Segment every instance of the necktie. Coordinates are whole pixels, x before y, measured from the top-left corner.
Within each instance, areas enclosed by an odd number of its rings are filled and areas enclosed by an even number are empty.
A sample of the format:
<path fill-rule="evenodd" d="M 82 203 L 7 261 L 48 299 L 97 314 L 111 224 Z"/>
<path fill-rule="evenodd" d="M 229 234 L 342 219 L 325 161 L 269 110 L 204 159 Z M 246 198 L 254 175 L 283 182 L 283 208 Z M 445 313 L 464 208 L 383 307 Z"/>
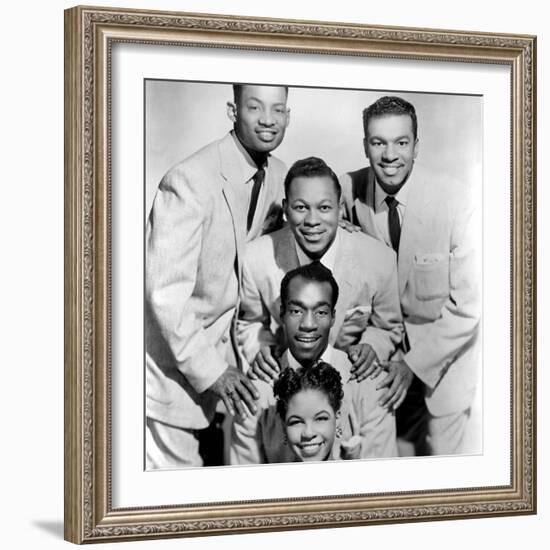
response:
<path fill-rule="evenodd" d="M 263 167 L 254 174 L 253 178 L 254 182 L 251 194 L 247 218 L 247 231 L 250 231 L 254 217 L 260 191 L 265 175 L 265 171 Z"/>
<path fill-rule="evenodd" d="M 398 210 L 397 208 L 398 202 L 394 197 L 389 195 L 384 199 L 387 205 L 389 210 L 388 215 L 388 222 L 390 238 L 392 245 L 393 249 L 398 253 L 400 239 L 401 229 Z"/>

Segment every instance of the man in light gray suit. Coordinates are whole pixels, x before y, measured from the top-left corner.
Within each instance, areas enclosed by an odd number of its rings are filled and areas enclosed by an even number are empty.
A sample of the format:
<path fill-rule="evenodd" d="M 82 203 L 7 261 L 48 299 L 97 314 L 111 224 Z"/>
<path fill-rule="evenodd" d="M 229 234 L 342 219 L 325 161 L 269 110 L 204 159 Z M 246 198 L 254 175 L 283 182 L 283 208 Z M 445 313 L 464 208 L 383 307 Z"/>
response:
<path fill-rule="evenodd" d="M 470 450 L 464 447 L 471 407 L 477 384 L 480 356 L 479 330 L 481 305 L 480 295 L 481 279 L 478 255 L 481 234 L 477 211 L 478 205 L 468 184 L 449 181 L 444 174 L 431 174 L 419 167 L 413 168 L 419 149 L 416 112 L 413 106 L 402 98 L 385 96 L 363 111 L 365 151 L 371 166 L 348 174 L 341 179 L 348 217 L 368 234 L 384 242 L 398 254 L 399 293 L 406 334 L 403 347 L 391 363 L 388 375 L 378 383 L 380 388 L 388 388 L 382 403 L 397 409 L 398 436 L 415 443 L 416 454 L 455 454 Z M 421 398 L 415 402 L 414 397 L 418 392 Z"/>
<path fill-rule="evenodd" d="M 245 85 L 235 85 L 234 100 L 228 103 L 228 114 L 234 129 L 223 138 L 208 145 L 171 169 L 160 183 L 147 226 L 146 239 L 146 464 L 148 469 L 199 466 L 203 464 L 199 448 L 199 430 L 207 428 L 212 421 L 217 403 L 221 400 L 230 414 L 254 413 L 257 393 L 250 381 L 236 366 L 232 331 L 239 294 L 242 255 L 245 243 L 273 229 L 280 219 L 285 165 L 270 154 L 282 141 L 289 121 L 289 111 L 286 104 L 288 91 L 285 87 Z"/>
<path fill-rule="evenodd" d="M 285 348 L 280 326 L 280 284 L 286 272 L 313 261 L 319 261 L 332 271 L 340 289 L 334 324 L 330 333 L 330 344 L 349 353 L 353 366 L 353 377 L 361 381 L 368 375 L 379 371 L 379 361 L 385 361 L 392 355 L 402 336 L 402 324 L 398 298 L 395 253 L 376 240 L 360 232 L 350 232 L 338 227 L 344 207 L 341 202 L 341 188 L 337 177 L 321 158 L 312 157 L 295 162 L 285 178 L 285 197 L 283 204 L 288 226 L 248 244 L 243 264 L 243 282 L 237 334 L 238 343 L 247 363 L 253 366 L 253 373 L 266 380 L 277 376 L 278 364 L 272 354 L 273 346 Z"/>
<path fill-rule="evenodd" d="M 249 372 L 267 382 L 277 377 L 281 365 L 278 355 L 288 347 L 282 330 L 280 287 L 286 273 L 299 267 L 318 261 L 332 272 L 340 290 L 329 335 L 329 344 L 347 353 L 351 361 L 350 384 L 359 384 L 370 397 L 368 420 L 361 430 L 365 434 L 362 450 L 362 457 L 387 457 L 396 455 L 394 415 L 371 400 L 382 397 L 376 390 L 376 379 L 367 378 L 366 372 L 374 376 L 380 373 L 380 362 L 389 359 L 402 337 L 402 324 L 398 298 L 395 253 L 376 240 L 360 232 L 349 232 L 338 227 L 342 211 L 340 184 L 334 172 L 319 158 L 311 157 L 296 162 L 285 177 L 285 198 L 283 205 L 289 226 L 260 238 L 248 245 L 243 264 L 243 282 L 237 334 L 238 344 L 246 362 L 252 366 Z M 235 419 L 231 447 L 231 462 L 242 463 L 258 460 L 261 455 L 256 448 L 261 438 L 250 437 L 256 430 L 253 419 Z"/>

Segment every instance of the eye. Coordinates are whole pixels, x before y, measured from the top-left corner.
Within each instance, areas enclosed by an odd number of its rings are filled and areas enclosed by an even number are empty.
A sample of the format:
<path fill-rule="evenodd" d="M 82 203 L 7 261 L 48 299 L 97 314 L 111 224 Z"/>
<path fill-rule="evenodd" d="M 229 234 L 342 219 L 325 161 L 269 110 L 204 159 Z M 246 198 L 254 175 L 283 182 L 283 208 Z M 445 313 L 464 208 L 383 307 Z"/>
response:
<path fill-rule="evenodd" d="M 292 427 L 303 423 L 303 421 L 299 419 L 294 418 L 287 420 L 287 426 Z"/>
<path fill-rule="evenodd" d="M 280 114 L 285 114 L 285 109 L 282 107 L 278 107 L 276 108 L 275 109 L 275 113 Z"/>
<path fill-rule="evenodd" d="M 304 212 L 306 209 L 305 205 L 301 204 L 298 204 L 293 206 L 293 209 L 298 212 Z"/>
<path fill-rule="evenodd" d="M 327 415 L 321 415 L 317 417 L 316 416 L 316 421 L 319 422 L 325 422 L 329 421 L 329 416 Z"/>
<path fill-rule="evenodd" d="M 331 205 L 322 205 L 320 208 L 321 211 L 324 212 L 328 212 L 332 210 L 333 209 Z"/>
<path fill-rule="evenodd" d="M 319 309 L 321 310 L 317 310 L 316 315 L 320 317 L 325 317 L 329 315 L 329 310 L 327 309 Z"/>
<path fill-rule="evenodd" d="M 301 309 L 297 308 L 292 308 L 292 306 L 289 310 L 290 315 L 295 316 L 301 315 L 302 311 Z"/>
<path fill-rule="evenodd" d="M 398 145 L 402 147 L 406 147 L 408 144 L 409 143 L 408 140 L 400 140 L 398 143 Z"/>

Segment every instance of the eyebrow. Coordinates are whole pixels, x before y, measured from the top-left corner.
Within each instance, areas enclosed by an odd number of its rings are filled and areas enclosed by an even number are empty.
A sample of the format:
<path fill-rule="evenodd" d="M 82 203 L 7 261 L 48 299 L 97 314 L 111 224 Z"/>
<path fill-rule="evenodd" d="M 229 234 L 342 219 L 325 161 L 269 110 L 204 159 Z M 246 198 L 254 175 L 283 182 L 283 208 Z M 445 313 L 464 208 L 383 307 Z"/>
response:
<path fill-rule="evenodd" d="M 410 141 L 411 137 L 407 135 L 401 135 L 392 140 L 394 141 L 398 141 L 406 139 Z M 368 141 L 376 139 L 382 141 L 389 141 L 385 139 L 376 135 L 371 135 L 373 136 L 369 136 Z"/>
<path fill-rule="evenodd" d="M 264 105 L 265 104 L 264 101 L 254 96 L 247 97 L 245 101 L 255 101 Z M 287 103 L 283 102 L 276 102 L 278 103 L 274 103 L 273 106 L 281 106 L 285 107 Z"/>
<path fill-rule="evenodd" d="M 307 309 L 307 307 L 304 303 L 299 301 L 299 300 L 294 299 L 290 299 L 287 303 L 287 307 L 293 305 L 301 307 L 303 309 Z M 313 307 L 313 309 L 316 309 L 324 306 L 331 307 L 330 303 L 326 301 L 316 303 Z"/>

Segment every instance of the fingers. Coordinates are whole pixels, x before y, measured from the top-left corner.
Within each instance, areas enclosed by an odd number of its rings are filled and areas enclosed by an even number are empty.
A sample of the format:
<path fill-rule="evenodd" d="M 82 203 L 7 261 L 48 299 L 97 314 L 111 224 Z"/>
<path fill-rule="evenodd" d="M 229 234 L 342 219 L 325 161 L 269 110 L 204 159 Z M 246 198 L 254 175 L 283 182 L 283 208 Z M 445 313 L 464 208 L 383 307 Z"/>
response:
<path fill-rule="evenodd" d="M 387 392 L 383 395 L 379 401 L 380 406 L 390 409 L 394 408 L 395 404 L 402 398 L 403 390 L 406 394 L 406 386 L 404 385 L 403 376 L 395 376 L 393 381 Z"/>
<path fill-rule="evenodd" d="M 258 392 L 252 383 L 246 377 L 242 376 L 235 383 L 234 388 L 231 392 L 231 396 L 235 411 L 238 415 L 245 416 L 250 415 L 252 416 L 256 413 L 257 409 L 255 402 L 259 396 Z"/>
<path fill-rule="evenodd" d="M 390 370 L 386 376 L 376 385 L 376 389 L 378 390 L 391 385 L 396 375 L 395 371 L 391 370 Z"/>
<path fill-rule="evenodd" d="M 277 378 L 279 370 L 279 366 L 275 358 L 273 357 L 269 348 L 264 348 L 257 353 L 252 368 L 255 375 L 262 380 L 268 383 L 270 383 Z"/>
<path fill-rule="evenodd" d="M 407 394 L 408 390 L 403 390 L 400 397 L 399 398 L 393 406 L 393 409 L 394 411 L 398 409 L 401 405 L 405 399 Z"/>
<path fill-rule="evenodd" d="M 250 378 L 252 380 L 258 380 L 259 378 L 252 367 L 248 369 L 246 373 L 249 379 Z"/>
<path fill-rule="evenodd" d="M 233 405 L 233 400 L 230 394 L 226 393 L 225 393 L 220 396 L 228 412 L 231 416 L 235 416 L 235 409 Z"/>

